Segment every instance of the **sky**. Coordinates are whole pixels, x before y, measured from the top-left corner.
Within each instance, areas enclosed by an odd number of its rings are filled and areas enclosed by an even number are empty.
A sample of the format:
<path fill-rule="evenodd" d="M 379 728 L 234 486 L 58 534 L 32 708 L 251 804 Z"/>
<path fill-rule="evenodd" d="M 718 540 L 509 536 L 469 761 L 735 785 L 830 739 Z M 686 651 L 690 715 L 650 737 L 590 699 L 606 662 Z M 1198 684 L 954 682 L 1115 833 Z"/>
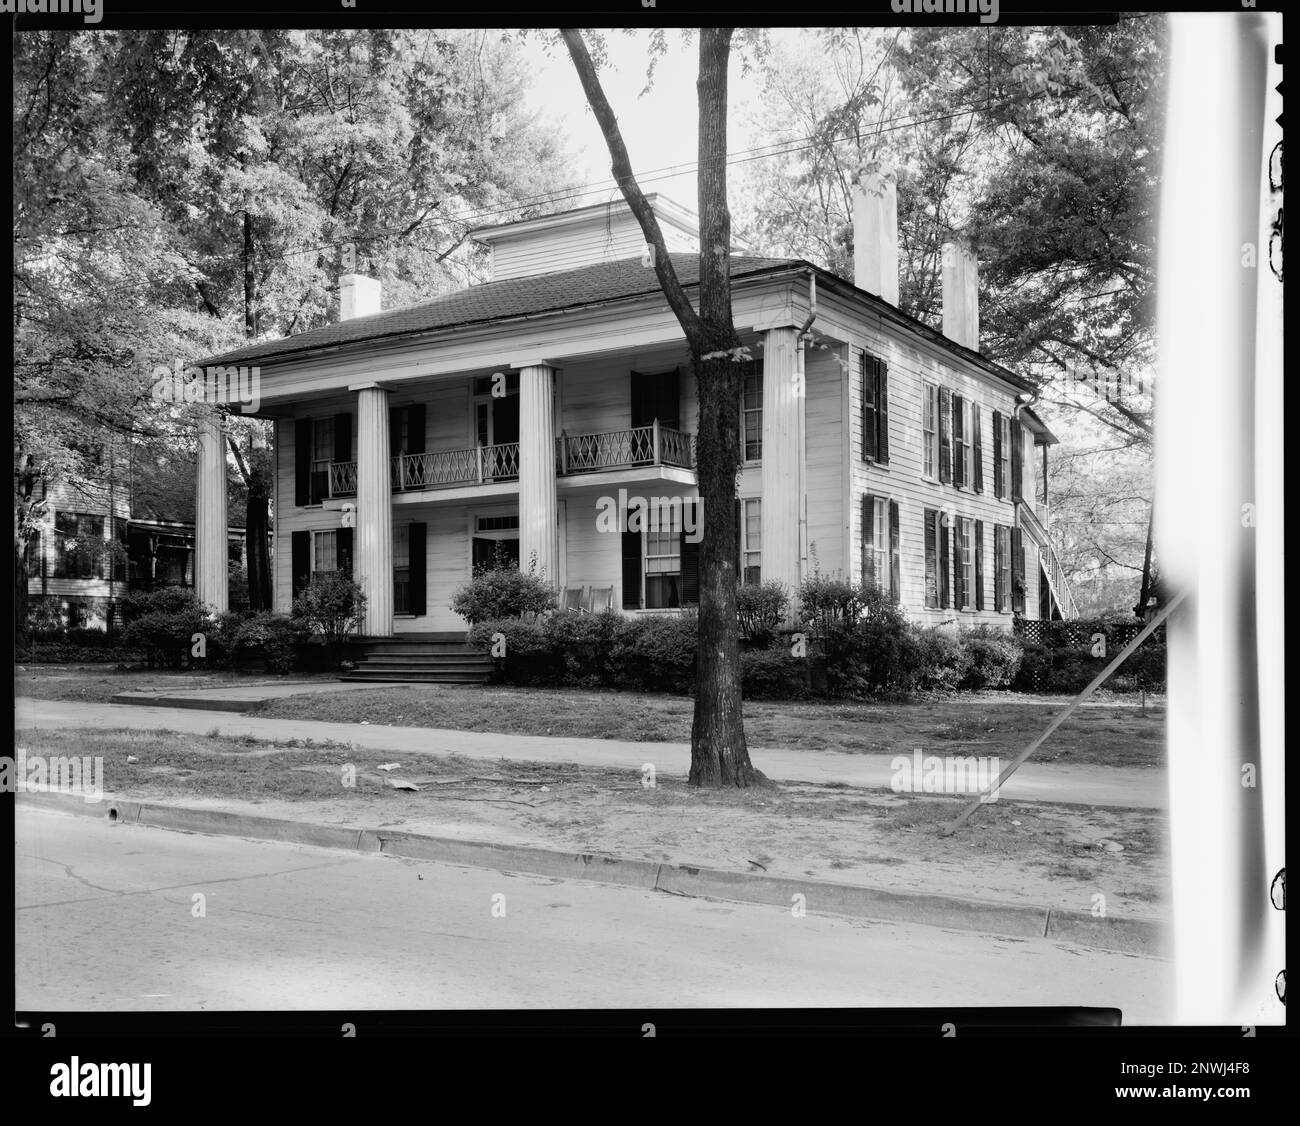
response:
<path fill-rule="evenodd" d="M 698 63 L 697 39 L 685 47 L 678 33 L 669 31 L 669 50 L 659 61 L 651 90 L 642 97 L 647 67 L 647 33 L 606 32 L 610 62 L 600 73 L 602 84 L 617 118 L 642 190 L 660 192 L 693 211 L 698 210 L 694 165 L 697 158 L 697 110 L 695 83 Z M 607 183 L 607 190 L 583 198 L 584 205 L 622 197 L 610 178 L 610 160 L 604 138 L 587 103 L 571 60 L 562 45 L 547 54 L 539 41 L 530 37 L 524 50 L 537 68 L 533 98 L 544 112 L 564 122 L 584 183 Z M 743 124 L 757 96 L 756 84 L 741 79 L 739 64 L 734 55 L 730 72 L 728 150 L 733 153 L 756 144 Z M 644 179 L 642 174 L 683 164 L 688 170 L 663 178 Z"/>

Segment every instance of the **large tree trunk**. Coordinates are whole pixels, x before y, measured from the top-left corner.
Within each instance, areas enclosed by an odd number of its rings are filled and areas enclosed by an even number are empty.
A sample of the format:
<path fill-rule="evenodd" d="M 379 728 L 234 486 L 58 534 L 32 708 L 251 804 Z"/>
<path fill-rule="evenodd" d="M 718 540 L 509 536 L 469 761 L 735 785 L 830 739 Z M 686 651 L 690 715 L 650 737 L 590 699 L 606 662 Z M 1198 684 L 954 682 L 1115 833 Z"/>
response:
<path fill-rule="evenodd" d="M 250 471 L 246 511 L 246 553 L 250 612 L 269 611 L 272 607 L 268 538 L 270 525 L 269 498 L 266 475 L 254 463 Z"/>
<path fill-rule="evenodd" d="M 28 625 L 29 601 L 27 567 L 28 559 L 34 538 L 30 531 L 31 498 L 34 492 L 37 476 L 33 469 L 33 458 L 24 455 L 15 478 L 15 533 L 14 537 L 15 621 L 15 633 L 18 646 L 25 646 L 30 636 Z"/>
<path fill-rule="evenodd" d="M 736 475 L 740 466 L 739 403 L 742 355 L 732 316 L 729 267 L 730 223 L 726 189 L 727 79 L 732 29 L 703 29 L 700 34 L 698 80 L 699 138 L 700 287 L 698 312 L 690 303 L 678 279 L 655 214 L 637 184 L 619 127 L 580 32 L 565 29 L 563 36 L 611 154 L 614 176 L 655 255 L 655 271 L 666 298 L 682 328 L 691 352 L 698 387 L 697 481 L 703 505 L 695 702 L 689 782 L 694 785 L 743 787 L 768 781 L 749 761 L 743 726 L 736 591 Z"/>

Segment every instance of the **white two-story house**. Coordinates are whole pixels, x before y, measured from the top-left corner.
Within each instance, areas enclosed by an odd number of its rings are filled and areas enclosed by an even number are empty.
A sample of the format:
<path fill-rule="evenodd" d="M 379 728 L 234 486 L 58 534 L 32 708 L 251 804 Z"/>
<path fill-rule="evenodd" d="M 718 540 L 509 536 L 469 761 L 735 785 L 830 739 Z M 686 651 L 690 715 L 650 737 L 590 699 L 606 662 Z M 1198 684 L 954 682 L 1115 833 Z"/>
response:
<path fill-rule="evenodd" d="M 366 635 L 376 638 L 464 631 L 450 598 L 477 565 L 501 558 L 534 568 L 563 593 L 631 614 L 660 612 L 698 600 L 697 545 L 679 506 L 656 528 L 608 518 L 645 500 L 693 501 L 697 396 L 685 339 L 660 290 L 639 227 L 622 201 L 474 231 L 491 250 L 492 280 L 406 307 L 382 309 L 379 282 L 356 274 L 342 277 L 340 321 L 281 340 L 253 344 L 207 362 L 259 368 L 262 414 L 276 420 L 275 603 L 283 611 L 314 573 L 348 568 L 367 590 Z M 739 581 L 779 580 L 792 591 L 813 571 L 874 580 L 921 623 L 1011 624 L 1013 617 L 1070 616 L 1072 607 L 1050 547 L 1035 469 L 1053 436 L 1028 406 L 1034 389 L 1026 380 L 979 354 L 975 262 L 957 245 L 947 255 L 943 333 L 899 312 L 895 185 L 888 171 L 865 178 L 856 211 L 856 285 L 802 261 L 736 256 L 732 262 L 734 320 L 750 352 L 741 405 Z M 216 607 L 224 597 L 215 566 L 204 569 L 205 527 L 218 528 L 213 474 L 221 451 L 213 428 L 202 445 L 198 518 L 200 594 Z M 691 294 L 699 278 L 695 216 L 662 197 L 651 197 L 679 276 Z"/>

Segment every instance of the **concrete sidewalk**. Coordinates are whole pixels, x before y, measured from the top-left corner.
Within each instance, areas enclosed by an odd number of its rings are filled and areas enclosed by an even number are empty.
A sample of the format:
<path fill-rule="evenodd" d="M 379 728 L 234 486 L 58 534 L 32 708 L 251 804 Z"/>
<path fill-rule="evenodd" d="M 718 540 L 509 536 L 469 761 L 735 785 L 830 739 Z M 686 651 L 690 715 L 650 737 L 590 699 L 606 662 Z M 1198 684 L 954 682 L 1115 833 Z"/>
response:
<path fill-rule="evenodd" d="M 15 729 L 122 729 L 252 737 L 271 742 L 303 741 L 336 742 L 395 755 L 456 754 L 488 760 L 505 759 L 622 768 L 639 774 L 644 763 L 652 763 L 659 774 L 684 775 L 690 770 L 688 744 L 524 736 L 423 728 L 261 718 L 222 711 L 42 700 L 20 697 L 15 700 Z M 1003 799 L 1162 810 L 1167 807 L 1167 778 L 1164 769 L 1028 763 L 1000 791 Z M 893 756 L 846 754 L 841 752 L 750 748 L 754 765 L 775 781 L 838 783 L 861 788 L 890 789 Z M 961 747 L 952 748 L 953 755 L 963 754 Z"/>

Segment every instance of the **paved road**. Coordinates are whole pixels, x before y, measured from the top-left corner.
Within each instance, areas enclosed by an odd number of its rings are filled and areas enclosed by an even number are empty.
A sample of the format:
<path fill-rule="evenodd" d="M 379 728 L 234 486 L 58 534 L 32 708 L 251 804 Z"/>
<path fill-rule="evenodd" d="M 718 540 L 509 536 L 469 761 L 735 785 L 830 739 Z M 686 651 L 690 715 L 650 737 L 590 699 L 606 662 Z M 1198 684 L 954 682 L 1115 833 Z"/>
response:
<path fill-rule="evenodd" d="M 637 890 L 288 845 L 171 832 L 17 807 L 17 1008 L 36 1011 L 447 1008 L 1039 1005 L 1111 1005 L 1123 1008 L 1126 1023 L 1163 1023 L 1173 993 L 1170 963 L 1075 946 L 822 916 L 793 917 L 789 910 L 703 901 Z M 504 895 L 505 917 L 493 917 L 493 896 Z M 205 896 L 203 917 L 194 917 L 194 895 Z"/>
<path fill-rule="evenodd" d="M 684 775 L 690 770 L 688 744 L 523 736 L 407 727 L 263 718 L 226 712 L 17 698 L 15 728 L 127 729 L 204 734 L 212 732 L 276 741 L 301 740 L 333 741 L 395 754 L 457 754 L 489 760 L 504 758 L 552 763 L 574 762 L 594 766 L 622 766 L 637 774 L 648 761 L 661 773 Z M 1137 808 L 1167 808 L 1167 776 L 1164 769 L 1083 765 L 1029 764 L 1021 768 L 1001 792 L 1001 798 Z M 836 782 L 858 787 L 888 789 L 893 775 L 890 755 L 859 755 L 825 751 L 753 749 L 754 764 L 775 781 Z"/>

